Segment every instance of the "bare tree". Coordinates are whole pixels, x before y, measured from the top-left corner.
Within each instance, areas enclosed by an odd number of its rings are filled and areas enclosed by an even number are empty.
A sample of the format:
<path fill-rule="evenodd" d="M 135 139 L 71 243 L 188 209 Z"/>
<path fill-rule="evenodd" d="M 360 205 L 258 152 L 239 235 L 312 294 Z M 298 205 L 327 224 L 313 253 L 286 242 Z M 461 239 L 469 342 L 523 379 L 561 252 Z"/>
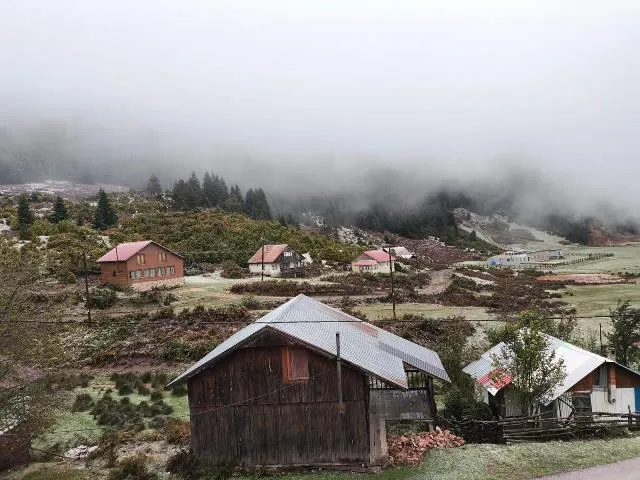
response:
<path fill-rule="evenodd" d="M 54 398 L 36 381 L 40 369 L 50 366 L 49 360 L 57 357 L 57 341 L 53 325 L 43 324 L 35 320 L 55 318 L 54 311 L 43 299 L 45 292 L 44 261 L 43 254 L 29 244 L 19 248 L 6 242 L 0 244 L 0 430 L 12 427 L 19 424 L 22 431 L 29 436 L 36 433 L 47 424 Z"/>

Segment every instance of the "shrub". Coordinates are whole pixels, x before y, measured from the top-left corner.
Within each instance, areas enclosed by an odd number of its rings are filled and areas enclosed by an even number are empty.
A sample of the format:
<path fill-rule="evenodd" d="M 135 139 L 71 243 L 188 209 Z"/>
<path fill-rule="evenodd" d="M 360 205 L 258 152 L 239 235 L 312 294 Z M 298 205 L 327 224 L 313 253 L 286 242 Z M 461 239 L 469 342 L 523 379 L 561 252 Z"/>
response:
<path fill-rule="evenodd" d="M 229 260 L 222 263 L 222 271 L 221 276 L 224 278 L 236 279 L 241 278 L 248 276 L 248 270 L 242 268 L 235 262 Z"/>
<path fill-rule="evenodd" d="M 263 308 L 262 303 L 261 301 L 255 298 L 255 296 L 251 295 L 244 295 L 240 301 L 240 305 L 248 309 L 249 310 L 258 310 Z"/>
<path fill-rule="evenodd" d="M 137 387 L 138 394 L 143 395 L 149 395 L 150 393 L 150 391 L 148 387 L 142 383 L 139 383 Z"/>
<path fill-rule="evenodd" d="M 123 383 L 118 387 L 118 391 L 119 395 L 129 395 L 133 393 L 134 391 L 131 385 L 127 383 Z"/>
<path fill-rule="evenodd" d="M 166 426 L 167 422 L 167 421 L 166 417 L 158 416 L 157 417 L 153 417 L 149 422 L 149 428 L 158 429 L 160 429 Z"/>
<path fill-rule="evenodd" d="M 142 382 L 147 383 L 151 383 L 152 381 L 152 372 L 148 371 L 142 374 L 140 378 Z"/>
<path fill-rule="evenodd" d="M 150 396 L 150 400 L 154 402 L 161 401 L 163 398 L 163 393 L 157 390 L 153 390 L 155 391 L 152 391 Z"/>
<path fill-rule="evenodd" d="M 117 301 L 117 295 L 115 291 L 109 288 L 105 287 L 95 287 L 90 290 L 89 297 L 89 305 L 91 308 L 102 309 L 108 308 L 114 305 Z"/>
<path fill-rule="evenodd" d="M 79 393 L 76 397 L 74 402 L 72 406 L 72 411 L 75 412 L 86 411 L 90 409 L 94 405 L 94 401 L 90 395 L 86 393 Z"/>
<path fill-rule="evenodd" d="M 190 424 L 184 421 L 176 419 L 169 419 L 163 429 L 163 431 L 166 441 L 171 444 L 182 445 L 188 445 L 191 439 Z"/>
<path fill-rule="evenodd" d="M 219 465 L 215 467 L 207 464 L 187 450 L 183 449 L 168 459 L 166 467 L 167 471 L 172 474 L 178 475 L 185 480 L 198 480 L 202 479 L 217 480 L 227 480 L 233 477 L 234 467 L 232 464 Z"/>
<path fill-rule="evenodd" d="M 154 480 L 158 478 L 157 474 L 148 470 L 146 457 L 142 454 L 125 458 L 118 463 L 115 469 L 111 471 L 108 477 L 108 480 Z"/>
<path fill-rule="evenodd" d="M 163 390 L 166 385 L 168 382 L 168 375 L 164 372 L 156 372 L 153 376 L 152 383 L 151 381 L 153 388 L 154 388 L 158 390 Z"/>

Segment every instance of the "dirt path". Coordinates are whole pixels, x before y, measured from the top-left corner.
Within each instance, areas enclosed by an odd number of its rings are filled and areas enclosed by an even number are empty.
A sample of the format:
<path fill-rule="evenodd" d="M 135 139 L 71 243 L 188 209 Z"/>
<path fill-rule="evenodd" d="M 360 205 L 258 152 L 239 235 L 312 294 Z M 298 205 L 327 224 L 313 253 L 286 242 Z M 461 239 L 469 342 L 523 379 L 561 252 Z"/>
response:
<path fill-rule="evenodd" d="M 450 285 L 453 273 L 453 269 L 445 269 L 443 270 L 437 270 L 430 273 L 431 280 L 429 284 L 424 288 L 417 291 L 421 294 L 432 295 L 442 293 Z"/>
<path fill-rule="evenodd" d="M 539 480 L 596 480 L 605 479 L 628 480 L 636 480 L 640 478 L 640 456 L 634 458 L 618 462 L 612 464 L 599 466 L 581 470 L 574 471 L 552 476 L 541 477 Z"/>

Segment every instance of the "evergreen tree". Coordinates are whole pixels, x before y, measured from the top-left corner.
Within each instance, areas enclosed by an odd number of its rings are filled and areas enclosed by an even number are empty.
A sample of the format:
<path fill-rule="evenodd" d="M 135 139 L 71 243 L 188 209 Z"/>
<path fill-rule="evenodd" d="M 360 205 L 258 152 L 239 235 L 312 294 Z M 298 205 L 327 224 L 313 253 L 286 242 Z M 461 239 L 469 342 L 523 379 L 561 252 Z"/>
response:
<path fill-rule="evenodd" d="M 281 226 L 286 227 L 288 226 L 286 218 L 282 215 L 281 214 L 278 218 L 278 222 L 279 222 Z"/>
<path fill-rule="evenodd" d="M 209 207 L 213 207 L 217 205 L 216 190 L 216 186 L 213 178 L 209 172 L 205 172 L 203 179 L 202 186 L 203 195 L 207 206 Z"/>
<path fill-rule="evenodd" d="M 29 229 L 34 220 L 33 214 L 30 208 L 29 201 L 27 195 L 24 193 L 19 196 L 17 213 L 18 219 L 18 230 L 20 238 L 23 239 L 28 237 Z"/>
<path fill-rule="evenodd" d="M 172 196 L 174 203 L 175 209 L 180 210 L 188 210 L 189 194 L 189 186 L 181 179 L 175 183 L 172 192 Z"/>
<path fill-rule="evenodd" d="M 98 195 L 98 204 L 94 216 L 93 227 L 97 229 L 104 229 L 114 225 L 117 223 L 117 217 L 115 211 L 111 205 L 106 193 L 100 188 Z"/>
<path fill-rule="evenodd" d="M 205 205 L 204 195 L 198 178 L 193 171 L 187 183 L 188 188 L 187 207 L 190 210 L 194 210 L 200 207 Z"/>
<path fill-rule="evenodd" d="M 255 218 L 254 215 L 255 215 L 254 210 L 255 212 L 254 203 L 254 192 L 252 188 L 251 188 L 247 190 L 247 191 L 244 198 L 244 210 L 250 218 Z"/>
<path fill-rule="evenodd" d="M 259 189 L 249 189 L 246 194 L 244 203 L 245 207 L 245 211 L 251 218 L 263 220 L 271 219 L 270 207 L 266 198 L 266 195 L 262 189 L 258 188 Z"/>
<path fill-rule="evenodd" d="M 58 223 L 69 218 L 69 213 L 67 208 L 62 197 L 58 196 L 57 195 L 54 205 L 53 209 L 53 213 L 50 220 L 54 223 Z"/>
<path fill-rule="evenodd" d="M 241 191 L 238 185 L 233 185 L 229 191 L 229 195 L 222 205 L 223 209 L 230 212 L 235 213 L 244 213 L 244 199 Z"/>
<path fill-rule="evenodd" d="M 229 191 L 227 186 L 224 180 L 216 175 L 213 180 L 215 187 L 215 205 L 218 206 L 224 203 L 228 199 L 229 195 Z"/>
<path fill-rule="evenodd" d="M 157 176 L 153 173 L 149 178 L 146 188 L 146 192 L 152 195 L 156 196 L 160 196 L 162 193 L 162 187 Z"/>

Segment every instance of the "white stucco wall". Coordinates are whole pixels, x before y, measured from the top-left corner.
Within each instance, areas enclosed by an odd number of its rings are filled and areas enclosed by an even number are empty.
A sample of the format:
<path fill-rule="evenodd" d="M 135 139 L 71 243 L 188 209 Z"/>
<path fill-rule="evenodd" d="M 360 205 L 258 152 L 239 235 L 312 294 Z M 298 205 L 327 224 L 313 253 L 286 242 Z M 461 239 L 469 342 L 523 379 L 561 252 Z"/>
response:
<path fill-rule="evenodd" d="M 280 268 L 279 264 L 264 264 L 264 276 L 280 276 Z M 262 264 L 250 264 L 249 269 L 250 273 L 255 274 L 262 274 Z"/>

